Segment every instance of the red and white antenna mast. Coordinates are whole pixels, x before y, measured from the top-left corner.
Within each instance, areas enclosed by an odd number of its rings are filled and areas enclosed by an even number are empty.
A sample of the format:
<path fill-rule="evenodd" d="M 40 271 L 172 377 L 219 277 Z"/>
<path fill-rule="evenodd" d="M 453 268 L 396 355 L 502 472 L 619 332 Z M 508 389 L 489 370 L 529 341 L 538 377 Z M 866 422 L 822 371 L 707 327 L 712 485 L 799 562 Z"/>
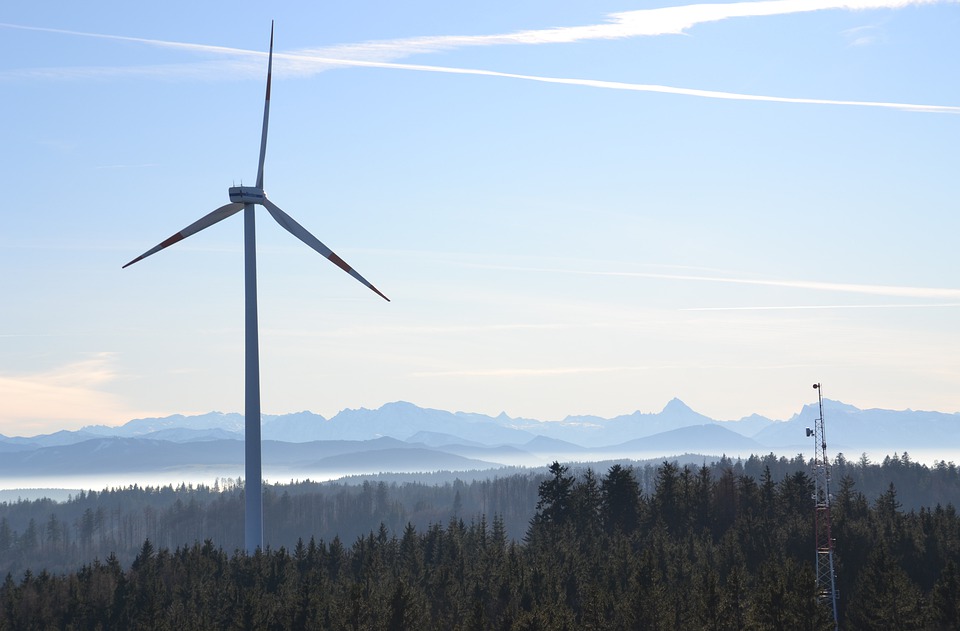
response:
<path fill-rule="evenodd" d="M 818 391 L 819 416 L 816 420 L 813 429 L 806 428 L 807 437 L 813 437 L 815 444 L 814 470 L 815 490 L 813 498 L 815 502 L 814 514 L 816 557 L 816 570 L 818 598 L 821 603 L 830 606 L 834 622 L 834 630 L 838 629 L 837 594 L 833 558 L 834 540 L 831 533 L 830 505 L 832 498 L 830 491 L 830 467 L 826 452 L 823 411 L 822 394 L 819 382 L 812 387 Z"/>

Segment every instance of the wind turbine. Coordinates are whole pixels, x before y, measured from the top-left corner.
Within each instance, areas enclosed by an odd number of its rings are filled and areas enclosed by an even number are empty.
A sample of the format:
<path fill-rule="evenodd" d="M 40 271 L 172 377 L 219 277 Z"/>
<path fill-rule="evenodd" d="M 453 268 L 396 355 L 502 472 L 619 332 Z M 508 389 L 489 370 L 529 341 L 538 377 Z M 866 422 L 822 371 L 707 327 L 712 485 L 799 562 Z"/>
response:
<path fill-rule="evenodd" d="M 243 210 L 244 214 L 245 323 L 245 550 L 251 554 L 263 546 L 261 436 L 261 410 L 260 406 L 255 227 L 255 205 L 262 205 L 281 226 L 387 301 L 386 296 L 313 235 L 268 199 L 263 189 L 263 179 L 270 104 L 273 40 L 273 22 L 271 31 L 265 101 L 256 187 L 238 186 L 229 188 L 229 203 L 213 211 L 123 266 L 127 267 L 206 228 Z"/>

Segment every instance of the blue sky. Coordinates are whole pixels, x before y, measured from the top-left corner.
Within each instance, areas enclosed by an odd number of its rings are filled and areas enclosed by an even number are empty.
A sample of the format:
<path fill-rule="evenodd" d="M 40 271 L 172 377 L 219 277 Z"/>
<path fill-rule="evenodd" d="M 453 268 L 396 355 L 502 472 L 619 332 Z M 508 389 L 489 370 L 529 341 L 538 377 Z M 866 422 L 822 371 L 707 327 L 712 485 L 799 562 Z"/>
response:
<path fill-rule="evenodd" d="M 954 2 L 777 0 L 693 5 L 610 2 L 453 3 L 179 3 L 132 7 L 125 3 L 20 3 L 0 9 L 4 200 L 0 248 L 0 434 L 23 435 L 173 413 L 243 410 L 242 218 L 230 218 L 128 269 L 121 265 L 225 202 L 230 185 L 255 183 L 270 20 L 276 19 L 275 67 L 264 187 L 275 202 L 393 299 L 387 304 L 278 227 L 265 212 L 257 215 L 263 412 L 313 411 L 324 414 L 403 399 L 423 406 L 552 420 L 571 414 L 611 415 L 658 410 L 674 396 L 713 418 L 734 419 L 754 412 L 783 419 L 816 397 L 809 384 L 823 381 L 825 396 L 860 406 L 960 411 L 960 283 L 957 279 L 960 119 L 960 4 Z"/>

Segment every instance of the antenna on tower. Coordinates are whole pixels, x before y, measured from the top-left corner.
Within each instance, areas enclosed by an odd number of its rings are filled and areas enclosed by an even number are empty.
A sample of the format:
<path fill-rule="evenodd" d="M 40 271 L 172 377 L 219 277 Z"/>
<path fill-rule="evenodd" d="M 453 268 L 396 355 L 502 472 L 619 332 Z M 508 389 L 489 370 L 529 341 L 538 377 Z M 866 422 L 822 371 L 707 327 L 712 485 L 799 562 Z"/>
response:
<path fill-rule="evenodd" d="M 819 601 L 831 608 L 835 631 L 838 629 L 837 594 L 833 555 L 834 543 L 831 532 L 830 504 L 832 499 L 830 491 L 830 467 L 826 452 L 827 445 L 825 438 L 821 384 L 817 383 L 812 386 L 818 391 L 819 417 L 815 420 L 814 429 L 806 428 L 806 437 L 813 437 L 815 445 L 814 469 L 815 489 L 813 498 L 815 503 L 814 511 L 817 591 Z"/>

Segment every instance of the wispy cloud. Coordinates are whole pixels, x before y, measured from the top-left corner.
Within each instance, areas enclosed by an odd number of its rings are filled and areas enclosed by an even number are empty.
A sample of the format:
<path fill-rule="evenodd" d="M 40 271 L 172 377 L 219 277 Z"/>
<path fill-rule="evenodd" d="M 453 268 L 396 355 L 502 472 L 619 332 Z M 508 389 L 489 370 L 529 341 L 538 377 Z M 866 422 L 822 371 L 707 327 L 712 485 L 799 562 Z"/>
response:
<path fill-rule="evenodd" d="M 928 308 L 953 308 L 960 307 L 960 303 L 919 303 L 917 304 L 865 304 L 843 305 L 801 305 L 779 306 L 750 306 L 728 307 L 704 307 L 684 308 L 679 311 L 763 311 L 794 310 L 831 310 L 854 309 L 905 309 Z"/>
<path fill-rule="evenodd" d="M 913 5 L 956 3 L 960 0 L 768 0 L 757 2 L 698 4 L 623 12 L 610 14 L 599 24 L 518 31 L 513 33 L 472 36 L 431 36 L 366 42 L 328 47 L 303 49 L 289 53 L 275 53 L 276 72 L 308 77 L 335 67 L 364 67 L 492 77 L 604 89 L 660 93 L 716 99 L 798 104 L 886 108 L 922 112 L 960 113 L 960 106 L 807 98 L 749 94 L 672 86 L 518 74 L 479 69 L 388 62 L 411 56 L 449 51 L 465 47 L 512 45 L 568 44 L 593 40 L 610 40 L 685 33 L 696 25 L 736 18 L 775 16 L 829 10 L 862 10 L 897 9 Z M 233 77 L 251 72 L 261 74 L 263 52 L 235 48 L 0 23 L 0 27 L 22 29 L 133 42 L 228 57 L 224 62 L 206 62 L 202 65 L 179 65 L 115 68 L 71 68 L 18 70 L 0 74 L 0 78 L 28 77 L 65 78 L 73 75 L 89 79 L 102 71 L 101 76 L 133 75 L 139 72 L 153 76 L 166 73 L 198 76 Z M 224 63 L 230 64 L 230 72 L 225 72 Z"/>
<path fill-rule="evenodd" d="M 300 55 L 367 60 L 387 60 L 448 51 L 461 48 L 512 45 L 566 44 L 597 40 L 615 40 L 639 37 L 683 34 L 698 25 L 738 18 L 767 17 L 832 10 L 857 11 L 904 8 L 910 6 L 955 3 L 960 0 L 764 0 L 760 1 L 721 3 L 705 3 L 618 12 L 606 15 L 604 21 L 594 24 L 521 30 L 508 33 L 483 35 L 441 35 L 379 40 L 299 50 Z M 266 53 L 228 47 L 188 43 L 4 23 L 0 23 L 0 27 L 126 41 L 228 56 L 238 55 L 260 57 Z"/>
<path fill-rule="evenodd" d="M 94 169 L 99 170 L 119 170 L 128 169 L 151 168 L 161 166 L 156 163 L 144 163 L 142 164 L 119 164 L 95 166 Z"/>
<path fill-rule="evenodd" d="M 645 272 L 581 270 L 557 268 L 544 268 L 485 265 L 480 267 L 513 271 L 598 276 L 604 276 L 717 283 L 738 284 L 811 290 L 906 298 L 927 298 L 960 299 L 960 289 L 953 288 L 921 287 L 863 284 L 783 279 L 768 279 Z"/>
<path fill-rule="evenodd" d="M 870 25 L 852 28 L 842 31 L 842 35 L 847 39 L 849 47 L 861 47 L 873 44 L 881 40 L 883 36 L 883 30 L 878 26 Z"/>
<path fill-rule="evenodd" d="M 899 9 L 909 6 L 957 2 L 957 0 L 768 0 L 756 2 L 743 2 L 687 5 L 637 10 L 608 14 L 605 21 L 597 24 L 517 31 L 512 33 L 474 36 L 431 36 L 377 41 L 300 51 L 304 53 L 325 56 L 373 60 L 395 59 L 412 55 L 443 52 L 465 47 L 512 45 L 566 44 L 595 40 L 615 40 L 639 37 L 683 34 L 698 25 L 737 18 L 766 17 L 831 10 L 855 11 L 860 10 Z"/>
<path fill-rule="evenodd" d="M 308 337 L 328 337 L 336 339 L 346 336 L 356 336 L 367 337 L 371 335 L 455 335 L 520 331 L 557 330 L 571 328 L 571 324 L 542 323 L 467 324 L 463 325 L 398 325 L 388 326 L 372 325 L 344 327 L 333 330 L 299 330 L 286 328 L 266 330 L 265 334 L 275 337 L 303 338 Z"/>
<path fill-rule="evenodd" d="M 658 277 L 682 280 L 721 283 L 730 283 L 836 292 L 884 296 L 919 298 L 949 298 L 956 299 L 960 298 L 960 289 L 946 288 L 840 283 L 817 281 L 774 279 L 727 278 L 722 277 L 658 275 Z"/>
<path fill-rule="evenodd" d="M 0 432 L 9 435 L 32 435 L 49 431 L 51 426 L 60 429 L 95 423 L 114 423 L 134 417 L 132 413 L 116 396 L 105 391 L 106 387 L 120 378 L 114 367 L 114 356 L 110 353 L 97 353 L 85 359 L 41 373 L 0 375 L 0 400 L 3 404 L 0 414 Z"/>
<path fill-rule="evenodd" d="M 504 368 L 453 370 L 417 372 L 411 374 L 415 377 L 532 377 L 583 374 L 612 373 L 645 371 L 651 368 L 647 366 L 611 366 L 607 367 L 560 367 L 538 368 Z"/>

